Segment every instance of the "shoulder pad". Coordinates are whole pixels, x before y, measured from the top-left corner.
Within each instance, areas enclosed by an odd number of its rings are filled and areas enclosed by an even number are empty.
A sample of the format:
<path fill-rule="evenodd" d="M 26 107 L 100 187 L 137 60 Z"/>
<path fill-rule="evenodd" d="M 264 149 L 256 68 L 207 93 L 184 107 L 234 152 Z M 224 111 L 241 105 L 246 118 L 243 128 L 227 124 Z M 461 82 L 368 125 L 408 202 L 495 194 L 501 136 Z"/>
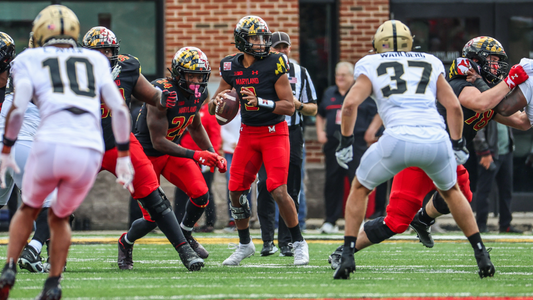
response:
<path fill-rule="evenodd" d="M 117 59 L 119 63 L 122 68 L 122 73 L 130 71 L 137 71 L 141 74 L 141 66 L 139 60 L 135 57 L 131 55 L 127 54 L 124 55 L 120 54 Z"/>
<path fill-rule="evenodd" d="M 275 61 L 275 71 L 274 71 L 276 75 L 280 75 L 283 74 L 288 73 L 289 69 L 289 62 L 287 56 L 284 54 L 275 52 L 271 52 L 271 54 L 266 58 Z"/>

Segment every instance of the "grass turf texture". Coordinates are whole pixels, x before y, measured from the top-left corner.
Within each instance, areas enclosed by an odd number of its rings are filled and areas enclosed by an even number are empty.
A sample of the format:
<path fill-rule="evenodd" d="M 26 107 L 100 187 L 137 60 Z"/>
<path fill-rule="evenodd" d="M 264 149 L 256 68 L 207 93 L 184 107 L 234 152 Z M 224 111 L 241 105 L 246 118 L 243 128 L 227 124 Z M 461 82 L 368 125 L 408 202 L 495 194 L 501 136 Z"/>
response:
<path fill-rule="evenodd" d="M 279 252 L 271 256 L 261 257 L 259 253 L 261 247 L 260 240 L 255 239 L 257 253 L 251 258 L 245 259 L 239 267 L 225 267 L 220 264 L 234 251 L 226 244 L 203 243 L 210 254 L 205 268 L 198 272 L 188 272 L 170 245 L 139 244 L 135 246 L 133 254 L 135 264 L 133 270 L 120 271 L 116 265 L 117 249 L 116 243 L 102 244 L 72 245 L 63 282 L 63 299 L 209 299 L 256 298 L 343 298 L 370 297 L 456 297 L 479 296 L 489 297 L 518 296 L 533 296 L 533 262 L 532 257 L 533 243 L 509 243 L 491 242 L 486 245 L 493 248 L 491 256 L 497 270 L 495 277 L 482 279 L 477 274 L 477 267 L 471 246 L 465 242 L 437 242 L 433 249 L 427 249 L 415 242 L 392 242 L 375 245 L 356 254 L 357 271 L 347 280 L 332 280 L 333 271 L 327 261 L 328 256 L 340 242 L 328 242 L 310 241 L 310 265 L 302 267 L 292 267 L 293 258 L 277 256 Z M 47 275 L 30 273 L 25 270 L 19 270 L 15 287 L 11 290 L 10 299 L 33 299 L 40 291 Z M 0 248 L 0 258 L 5 259 L 7 247 L 3 244 Z"/>

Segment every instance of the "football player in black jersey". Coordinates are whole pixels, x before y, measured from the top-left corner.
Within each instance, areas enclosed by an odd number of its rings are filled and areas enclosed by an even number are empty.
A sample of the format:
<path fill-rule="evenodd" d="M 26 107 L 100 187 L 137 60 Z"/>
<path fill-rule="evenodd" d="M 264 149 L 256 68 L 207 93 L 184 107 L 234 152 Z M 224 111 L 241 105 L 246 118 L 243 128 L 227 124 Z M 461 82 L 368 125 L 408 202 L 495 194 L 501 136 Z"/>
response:
<path fill-rule="evenodd" d="M 190 246 L 183 234 L 175 215 L 172 211 L 170 202 L 159 192 L 159 181 L 149 160 L 145 154 L 141 145 L 132 133 L 130 139 L 131 143 L 130 148 L 132 162 L 135 172 L 131 194 L 150 215 L 151 219 L 155 221 L 177 251 L 183 263 L 189 270 L 194 271 L 200 270 L 203 265 L 203 261 Z M 174 107 L 176 99 L 175 92 L 162 91 L 152 86 L 141 73 L 139 60 L 132 55 L 119 55 L 119 42 L 112 31 L 104 27 L 98 26 L 90 29 L 85 35 L 82 41 L 83 47 L 95 49 L 109 58 L 112 66 L 112 73 L 116 83 L 128 106 L 130 105 L 132 96 L 141 101 L 156 107 Z M 102 103 L 102 126 L 106 150 L 102 163 L 102 169 L 115 174 L 115 166 L 117 159 L 117 149 L 114 137 L 111 131 L 111 116 L 106 106 Z M 131 255 L 133 244 L 124 239 L 125 233 L 118 240 L 118 264 L 120 269 L 133 269 L 133 263 Z"/>
<path fill-rule="evenodd" d="M 478 37 L 467 43 L 463 50 L 463 57 L 456 59 L 451 67 L 447 78 L 462 106 L 464 118 L 462 142 L 458 145 L 454 145 L 454 152 L 467 154 L 466 144 L 471 141 L 479 129 L 483 128 L 493 118 L 498 122 L 524 130 L 530 127 L 526 114 L 518 113 L 507 118 L 497 114 L 491 109 L 501 101 L 513 86 L 509 83 L 509 78 L 517 75 L 520 81 L 516 81 L 515 85 L 526 80 L 525 73 L 521 67 L 513 67 L 512 72 L 505 80 L 508 85 L 500 86 L 489 94 L 481 96 L 481 92 L 489 90 L 489 85 L 497 84 L 506 75 L 506 63 L 507 55 L 497 40 L 489 37 Z M 436 189 L 433 182 L 419 167 L 409 167 L 397 174 L 394 178 L 386 217 L 382 217 L 366 223 L 363 231 L 359 233 L 355 248 L 358 251 L 389 238 L 396 234 L 404 232 L 410 225 L 417 233 L 421 242 L 427 247 L 433 247 L 434 243 L 429 230 L 436 217 L 449 212 L 449 208 L 440 194 L 436 193 L 425 207 L 416 212 L 421 207 L 413 204 L 418 203 L 422 204 L 425 196 Z M 468 231 L 475 233 L 467 236 L 474 250 L 479 269 L 479 274 L 481 278 L 494 275 L 495 269 L 481 239 L 475 220 Z M 468 172 L 462 164 L 457 166 L 457 181 L 461 190 L 470 203 L 472 199 Z M 342 251 L 342 245 L 331 255 L 329 260 L 334 270 L 338 265 Z M 437 104 L 439 111 L 446 121 L 446 111 L 441 105 Z M 402 201 L 412 203 L 411 208 L 406 205 L 398 206 Z M 479 72 L 480 76 L 473 76 Z M 474 68 L 478 69 L 477 73 Z"/>
<path fill-rule="evenodd" d="M 144 104 L 140 112 L 134 132 L 151 162 L 158 177 L 162 175 L 173 184 L 181 189 L 190 197 L 185 209 L 185 213 L 181 225 L 184 235 L 191 246 L 201 258 L 208 258 L 208 252 L 191 236 L 194 225 L 202 215 L 209 201 L 208 189 L 198 164 L 206 165 L 212 168 L 218 167 L 221 173 L 226 172 L 227 167 L 226 160 L 215 152 L 200 119 L 200 107 L 207 97 L 207 91 L 206 87 L 211 71 L 207 57 L 201 50 L 195 47 L 184 47 L 177 51 L 172 62 L 171 78 L 162 78 L 151 82 L 154 86 L 176 92 L 178 97 L 178 104 L 172 108 L 160 108 Z M 144 217 L 134 221 L 131 228 L 123 238 L 132 242 L 144 236 L 157 226 L 145 209 L 141 207 Z M 178 144 L 185 129 L 189 132 L 196 143 L 203 151 L 195 151 L 184 148 Z"/>
<path fill-rule="evenodd" d="M 294 265 L 307 265 L 309 261 L 307 244 L 303 238 L 299 227 L 297 214 L 294 203 L 287 191 L 287 181 L 289 162 L 289 152 L 288 126 L 285 120 L 285 115 L 292 115 L 295 110 L 292 91 L 288 77 L 288 58 L 283 54 L 270 52 L 272 34 L 264 20 L 256 16 L 245 16 L 237 23 L 234 33 L 236 47 L 241 53 L 225 57 L 220 63 L 221 81 L 214 98 L 210 101 L 209 112 L 214 115 L 221 98 L 234 87 L 240 99 L 242 121 L 240 138 L 234 153 L 229 184 L 231 203 L 231 212 L 235 220 L 238 231 L 240 243 L 234 253 L 224 261 L 222 265 L 238 265 L 245 258 L 252 256 L 255 252 L 255 247 L 250 237 L 249 228 L 249 220 L 251 213 L 246 196 L 263 162 L 268 176 L 267 188 L 279 206 L 280 213 L 290 231 L 294 247 Z"/>
<path fill-rule="evenodd" d="M 3 102 L 6 90 L 6 86 L 9 75 L 10 64 L 15 56 L 15 44 L 13 39 L 7 34 L 3 32 L 0 32 L 0 109 Z"/>

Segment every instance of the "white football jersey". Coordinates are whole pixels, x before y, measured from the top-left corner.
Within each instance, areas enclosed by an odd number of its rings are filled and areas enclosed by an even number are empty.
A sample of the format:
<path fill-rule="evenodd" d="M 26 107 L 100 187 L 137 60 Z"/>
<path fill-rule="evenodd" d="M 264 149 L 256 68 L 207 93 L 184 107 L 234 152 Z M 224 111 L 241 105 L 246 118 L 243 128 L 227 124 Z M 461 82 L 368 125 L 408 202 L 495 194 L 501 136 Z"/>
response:
<path fill-rule="evenodd" d="M 430 142 L 449 137 L 445 130 L 445 124 L 443 119 L 436 109 L 436 90 L 437 80 L 440 74 L 444 74 L 444 67 L 441 61 L 433 55 L 419 52 L 387 52 L 378 54 L 368 55 L 357 62 L 354 71 L 354 79 L 363 74 L 371 80 L 373 88 L 372 97 L 376 102 L 379 114 L 387 131 L 395 135 L 410 136 L 413 140 Z"/>
<path fill-rule="evenodd" d="M 526 58 L 522 58 L 520 63 L 526 72 L 529 76 L 528 80 L 523 83 L 519 85 L 519 87 L 525 97 L 527 101 L 527 105 L 525 111 L 531 124 L 533 125 L 533 104 L 531 103 L 533 98 L 533 60 Z"/>
<path fill-rule="evenodd" d="M 38 108 L 34 104 L 30 102 L 28 106 L 24 115 L 24 119 L 19 133 L 16 140 L 22 140 L 33 141 L 34 136 L 39 126 L 40 122 L 40 118 Z M 12 104 L 13 98 L 13 94 L 6 94 L 2 107 L 0 114 L 0 140 L 2 139 L 5 127 L 5 123 L 7 115 Z"/>
<path fill-rule="evenodd" d="M 12 63 L 12 76 L 16 85 L 18 76 L 30 79 L 34 90 L 33 99 L 40 112 L 41 122 L 34 140 L 57 143 L 61 143 L 90 148 L 103 152 L 104 150 L 101 126 L 101 105 L 100 92 L 103 85 L 110 82 L 114 84 L 109 71 L 110 66 L 107 58 L 97 51 L 81 48 L 59 48 L 50 46 L 24 50 Z"/>

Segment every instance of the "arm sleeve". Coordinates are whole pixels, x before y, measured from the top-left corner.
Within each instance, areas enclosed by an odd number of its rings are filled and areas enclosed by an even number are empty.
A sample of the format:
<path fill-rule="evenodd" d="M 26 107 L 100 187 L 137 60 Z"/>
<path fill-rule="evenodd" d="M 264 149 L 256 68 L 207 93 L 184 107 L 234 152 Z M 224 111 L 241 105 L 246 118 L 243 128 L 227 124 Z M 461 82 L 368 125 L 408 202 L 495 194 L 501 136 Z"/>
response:
<path fill-rule="evenodd" d="M 23 122 L 24 114 L 33 95 L 33 85 L 30 78 L 31 78 L 29 71 L 21 58 L 17 61 L 12 63 L 12 73 L 14 86 L 16 90 L 13 101 L 13 108 L 14 108 L 6 125 L 5 135 L 8 139 L 15 140 L 17 137 Z"/>

